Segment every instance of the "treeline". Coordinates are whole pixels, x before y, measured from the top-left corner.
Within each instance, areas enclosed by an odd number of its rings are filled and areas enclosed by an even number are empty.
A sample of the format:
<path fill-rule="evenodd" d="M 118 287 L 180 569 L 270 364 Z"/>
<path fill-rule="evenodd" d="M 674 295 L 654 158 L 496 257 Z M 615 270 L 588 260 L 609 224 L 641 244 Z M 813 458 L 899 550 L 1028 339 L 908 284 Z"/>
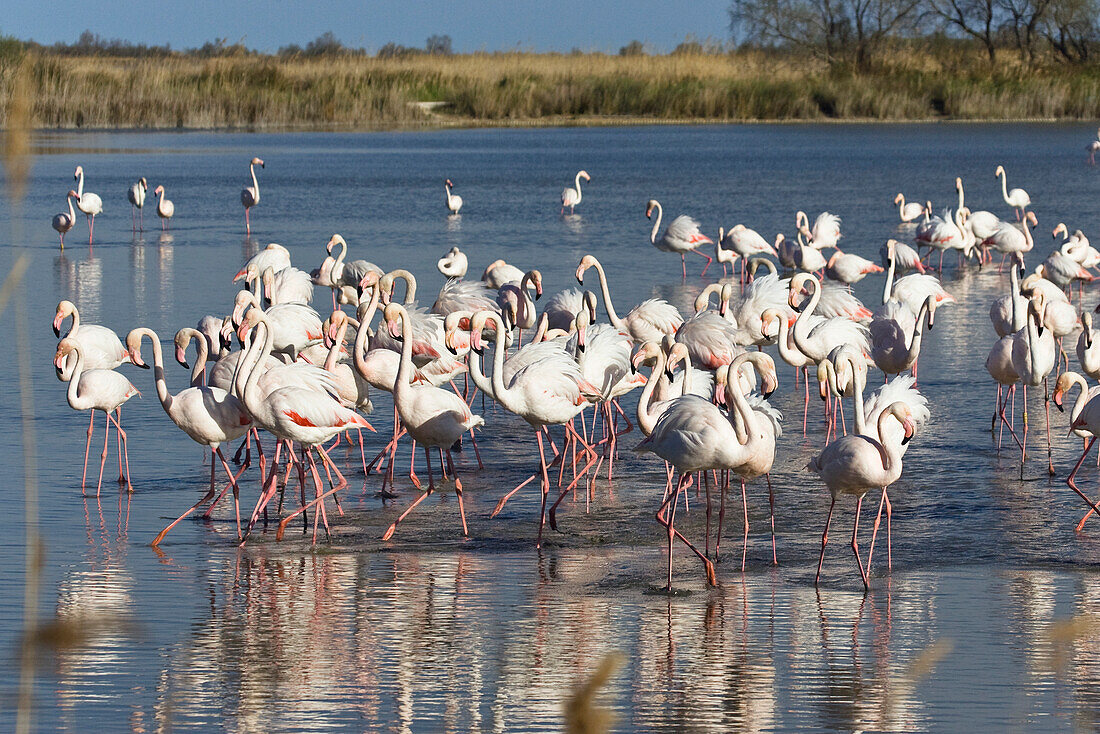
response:
<path fill-rule="evenodd" d="M 992 72 L 999 66 L 1022 67 L 1025 71 L 1049 64 L 1087 65 L 1100 59 L 1100 0 L 732 0 L 729 11 L 731 33 L 742 45 L 809 54 L 833 67 L 849 66 L 862 72 L 893 64 L 893 57 L 899 49 L 921 48 L 931 51 L 956 51 L 961 44 L 980 48 Z"/>

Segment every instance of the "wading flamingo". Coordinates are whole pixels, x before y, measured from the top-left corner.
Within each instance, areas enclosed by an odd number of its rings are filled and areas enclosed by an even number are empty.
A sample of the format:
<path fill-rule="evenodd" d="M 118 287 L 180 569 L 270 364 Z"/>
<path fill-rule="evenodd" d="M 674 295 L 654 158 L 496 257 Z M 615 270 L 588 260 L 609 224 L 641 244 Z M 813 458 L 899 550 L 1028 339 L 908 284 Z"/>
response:
<path fill-rule="evenodd" d="M 461 196 L 452 193 L 453 184 L 450 179 L 445 180 L 446 206 L 452 215 L 457 215 L 462 207 L 463 201 Z"/>
<path fill-rule="evenodd" d="M 127 198 L 132 206 L 132 225 L 134 231 L 143 231 L 143 208 L 148 187 L 145 177 L 140 177 L 127 191 Z"/>
<path fill-rule="evenodd" d="M 658 232 L 661 223 L 663 211 L 659 201 L 652 199 L 647 202 L 646 217 L 651 219 L 654 208 L 658 212 L 650 234 L 650 241 L 660 251 L 677 253 L 681 255 L 683 275 L 686 279 L 686 269 L 685 254 L 691 251 L 707 260 L 700 275 L 704 275 L 713 258 L 697 249 L 704 244 L 713 244 L 712 240 L 700 232 L 698 222 L 687 215 L 680 215 L 673 219 L 664 233 L 658 239 Z"/>
<path fill-rule="evenodd" d="M 162 222 L 162 230 L 166 232 L 169 228 L 169 221 L 174 215 L 174 206 L 173 202 L 165 198 L 165 190 L 163 185 L 158 185 L 154 192 L 155 196 L 159 196 L 156 211 Z"/>
<path fill-rule="evenodd" d="M 1021 188 L 1014 188 L 1008 191 L 1007 184 L 1007 175 L 1003 165 L 998 165 L 994 176 L 1001 179 L 1002 195 L 1005 203 L 1013 207 L 1016 211 L 1016 215 L 1017 221 L 1021 220 L 1027 207 L 1032 203 L 1030 197 L 1026 191 Z"/>
<path fill-rule="evenodd" d="M 582 177 L 586 182 L 590 181 L 590 176 L 586 171 L 582 170 L 576 174 L 575 179 L 574 188 L 565 188 L 560 194 L 561 208 L 560 214 L 564 214 L 564 208 L 568 206 L 572 215 L 575 206 L 582 201 L 581 181 Z"/>
<path fill-rule="evenodd" d="M 79 182 L 76 190 L 77 202 L 77 208 L 87 216 L 89 227 L 89 244 L 92 244 L 92 235 L 94 228 L 94 220 L 96 216 L 102 213 L 103 207 L 101 198 L 96 194 L 88 192 L 84 192 L 84 172 L 82 166 L 77 166 L 73 177 Z"/>
<path fill-rule="evenodd" d="M 254 169 L 254 165 L 259 165 L 264 169 L 264 161 L 258 157 L 254 157 L 250 163 L 250 173 L 252 180 L 252 186 L 248 186 L 243 189 L 240 194 L 240 200 L 245 209 L 246 225 L 246 234 L 250 234 L 250 209 L 259 203 L 260 199 L 260 190 L 257 178 Z"/>
<path fill-rule="evenodd" d="M 71 190 L 67 193 L 66 202 L 69 211 L 55 214 L 50 225 L 59 233 L 60 241 L 60 246 L 63 251 L 64 247 L 64 235 L 73 228 L 75 221 L 75 214 L 72 203 L 72 198 L 76 196 L 76 192 Z"/>

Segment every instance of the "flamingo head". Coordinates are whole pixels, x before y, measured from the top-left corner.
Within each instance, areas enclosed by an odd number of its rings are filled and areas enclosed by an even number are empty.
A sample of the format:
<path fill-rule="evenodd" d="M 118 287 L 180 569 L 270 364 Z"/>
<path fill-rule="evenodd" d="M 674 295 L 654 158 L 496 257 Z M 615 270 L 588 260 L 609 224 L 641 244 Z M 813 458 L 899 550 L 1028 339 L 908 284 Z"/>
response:
<path fill-rule="evenodd" d="M 240 324 L 247 308 L 250 306 L 258 306 L 258 300 L 255 294 L 248 290 L 242 289 L 236 295 L 234 301 L 234 308 L 231 315 L 232 321 L 234 323 Z"/>
<path fill-rule="evenodd" d="M 542 276 L 540 271 L 536 269 L 528 272 L 523 279 L 527 281 L 527 288 L 534 288 L 535 292 L 535 300 L 539 300 L 543 294 Z"/>
<path fill-rule="evenodd" d="M 1005 170 L 1003 165 L 998 165 L 995 172 L 995 178 L 1005 175 Z"/>
<path fill-rule="evenodd" d="M 1046 298 L 1042 291 L 1034 291 L 1029 306 L 1030 313 L 1034 316 L 1038 335 L 1041 336 L 1043 332 L 1046 307 Z"/>
<path fill-rule="evenodd" d="M 1037 226 L 1037 218 L 1034 211 L 1028 211 L 1023 219 L 1031 224 L 1032 227 Z"/>
<path fill-rule="evenodd" d="M 672 380 L 675 367 L 682 362 L 685 370 L 691 369 L 690 360 L 690 356 L 686 345 L 672 341 L 668 349 L 668 359 L 666 363 L 666 374 L 670 381 Z"/>
<path fill-rule="evenodd" d="M 190 330 L 186 329 L 180 329 L 174 338 L 175 358 L 178 363 L 186 369 L 191 368 L 186 358 L 186 350 L 192 340 L 192 334 Z"/>
<path fill-rule="evenodd" d="M 494 314 L 488 311 L 482 311 L 473 315 L 470 321 L 470 349 L 481 355 L 484 350 L 482 332 L 489 320 Z"/>
<path fill-rule="evenodd" d="M 903 194 L 900 192 L 895 196 L 894 203 L 895 204 L 900 204 L 904 202 L 904 198 Z"/>
<path fill-rule="evenodd" d="M 653 341 L 647 341 L 635 353 L 631 359 L 631 371 L 636 372 L 638 368 L 646 364 L 654 361 L 662 351 L 660 344 Z"/>
<path fill-rule="evenodd" d="M 451 180 L 450 179 L 446 179 L 445 183 L 447 187 L 452 187 L 454 186 Z"/>
<path fill-rule="evenodd" d="M 56 337 L 60 337 L 60 329 L 65 319 L 73 315 L 76 310 L 75 304 L 67 300 L 61 300 L 58 305 L 53 323 L 53 330 Z"/>
<path fill-rule="evenodd" d="M 358 285 L 361 294 L 362 293 L 371 288 L 375 288 L 379 283 L 381 276 L 375 271 L 369 271 L 363 276 Z"/>
<path fill-rule="evenodd" d="M 727 283 L 722 286 L 720 294 L 719 314 L 725 316 L 729 309 L 730 302 L 733 297 L 733 287 L 731 283 Z"/>
<path fill-rule="evenodd" d="M 399 304 L 388 302 L 384 310 L 383 318 L 392 337 L 399 341 L 403 339 L 402 327 L 402 323 L 406 315 L 404 308 Z"/>
<path fill-rule="evenodd" d="M 346 246 L 346 242 L 342 236 L 338 234 L 333 234 L 330 239 L 326 245 L 326 250 L 328 254 L 331 254 L 332 250 L 336 245 L 343 244 Z"/>
<path fill-rule="evenodd" d="M 583 299 L 584 307 L 587 312 L 589 320 L 589 323 L 594 323 L 596 320 L 597 299 L 594 293 L 586 290 L 583 295 Z"/>
<path fill-rule="evenodd" d="M 154 195 L 160 195 L 164 192 L 164 188 L 163 185 L 158 185 L 154 191 Z"/>
<path fill-rule="evenodd" d="M 132 363 L 141 368 L 145 369 L 149 369 L 149 365 L 145 363 L 140 353 L 142 335 L 138 329 L 134 329 L 126 336 L 126 347 L 131 359 Z"/>
<path fill-rule="evenodd" d="M 254 157 L 251 161 L 251 165 L 260 165 L 262 169 L 263 167 L 264 169 L 264 161 L 258 157 Z"/>
<path fill-rule="evenodd" d="M 829 373 L 832 368 L 832 363 L 826 359 L 818 363 L 817 370 L 817 379 L 819 387 L 819 394 L 822 401 L 826 400 L 831 391 L 829 380 Z"/>
<path fill-rule="evenodd" d="M 1064 396 L 1071 388 L 1074 382 L 1074 373 L 1066 372 L 1059 376 L 1052 398 L 1056 406 L 1060 412 L 1064 412 Z"/>
<path fill-rule="evenodd" d="M 81 165 L 78 165 L 75 170 L 74 175 L 74 180 L 78 179 L 84 174 L 83 169 Z"/>
<path fill-rule="evenodd" d="M 575 274 L 579 284 L 583 285 L 583 277 L 585 272 L 590 268 L 598 264 L 597 258 L 590 254 L 586 254 L 581 260 Z M 649 215 L 649 211 L 647 208 L 647 218 Z"/>
<path fill-rule="evenodd" d="M 788 304 L 795 312 L 800 313 L 805 305 L 802 296 L 807 295 L 806 284 L 812 280 L 816 280 L 813 275 L 806 273 L 799 273 L 792 277 L 789 288 Z"/>
<path fill-rule="evenodd" d="M 1052 237 L 1057 238 L 1058 234 L 1062 233 L 1068 237 L 1068 229 L 1065 223 L 1059 223 L 1052 232 Z"/>
<path fill-rule="evenodd" d="M 961 177 L 956 177 L 955 182 L 955 187 L 957 191 L 961 190 L 962 188 L 962 181 Z"/>
<path fill-rule="evenodd" d="M 658 206 L 658 202 L 652 199 L 647 202 L 646 209 L 646 217 L 651 219 L 652 211 Z"/>
<path fill-rule="evenodd" d="M 148 190 L 148 186 L 147 181 L 145 177 L 141 177 L 140 179 L 139 177 L 138 183 L 142 188 L 144 190 Z"/>
<path fill-rule="evenodd" d="M 902 424 L 904 431 L 904 436 L 902 440 L 903 445 L 908 443 L 915 433 L 915 423 L 913 422 L 911 409 L 906 403 L 899 401 L 891 405 L 890 411 Z"/>
<path fill-rule="evenodd" d="M 582 178 L 586 181 L 590 181 L 591 180 L 590 176 L 586 171 L 582 170 L 578 172 L 578 177 Z"/>
<path fill-rule="evenodd" d="M 592 320 L 587 309 L 582 309 L 577 315 L 575 319 L 575 324 L 577 335 L 577 350 L 582 353 L 586 350 L 586 331 Z"/>
<path fill-rule="evenodd" d="M 250 308 L 244 315 L 237 330 L 238 339 L 243 343 L 246 339 L 249 332 L 263 320 L 263 313 L 257 308 Z"/>

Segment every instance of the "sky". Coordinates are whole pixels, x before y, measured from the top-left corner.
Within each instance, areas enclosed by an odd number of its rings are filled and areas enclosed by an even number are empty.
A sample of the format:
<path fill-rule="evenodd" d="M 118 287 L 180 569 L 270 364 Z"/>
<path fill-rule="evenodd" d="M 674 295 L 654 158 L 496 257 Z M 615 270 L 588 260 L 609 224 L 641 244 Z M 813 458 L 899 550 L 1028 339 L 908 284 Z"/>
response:
<path fill-rule="evenodd" d="M 354 0 L 217 0 L 91 0 L 55 2 L 45 6 L 34 0 L 8 0 L 0 20 L 0 33 L 47 44 L 58 41 L 73 42 L 86 29 L 105 38 L 182 48 L 198 46 L 219 37 L 267 52 L 294 43 L 302 45 L 329 30 L 347 45 L 375 50 L 387 42 L 419 47 L 432 34 L 450 35 L 456 52 L 505 50 L 568 51 L 574 49 L 614 52 L 635 38 L 644 42 L 654 51 L 669 51 L 688 35 L 722 41 L 728 38 L 728 0 L 540 0 L 451 0 L 447 2 Z"/>

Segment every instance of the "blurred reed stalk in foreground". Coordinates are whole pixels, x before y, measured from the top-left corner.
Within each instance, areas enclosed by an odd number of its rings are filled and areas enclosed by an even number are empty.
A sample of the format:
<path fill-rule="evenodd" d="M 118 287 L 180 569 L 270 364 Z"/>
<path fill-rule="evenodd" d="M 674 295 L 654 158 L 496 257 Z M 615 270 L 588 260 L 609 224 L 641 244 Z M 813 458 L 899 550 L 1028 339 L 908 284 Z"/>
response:
<path fill-rule="evenodd" d="M 30 263 L 29 256 L 25 253 L 18 256 L 0 287 L 0 317 L 4 313 L 9 300 L 14 299 L 16 346 L 20 384 L 23 451 L 25 522 L 25 559 L 23 632 L 20 653 L 20 680 L 17 711 L 16 732 L 22 734 L 31 731 L 36 649 L 33 640 L 37 625 L 39 591 L 43 554 L 38 531 L 38 494 L 35 447 L 33 387 L 25 302 L 21 287 L 22 279 Z M 33 59 L 28 55 L 23 57 L 8 78 L 8 102 L 5 109 L 5 127 L 3 157 L 8 189 L 12 243 L 21 242 L 21 207 L 30 171 L 31 92 Z"/>

